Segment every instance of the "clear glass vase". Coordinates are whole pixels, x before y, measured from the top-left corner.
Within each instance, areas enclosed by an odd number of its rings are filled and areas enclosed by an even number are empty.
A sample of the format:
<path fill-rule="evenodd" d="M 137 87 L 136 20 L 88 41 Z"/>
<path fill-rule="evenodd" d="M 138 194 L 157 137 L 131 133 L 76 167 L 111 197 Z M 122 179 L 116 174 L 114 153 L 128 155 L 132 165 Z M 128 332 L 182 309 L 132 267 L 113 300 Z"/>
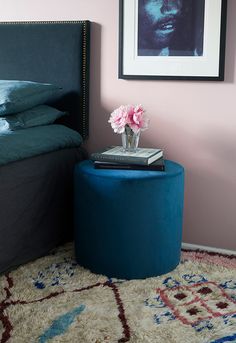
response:
<path fill-rule="evenodd" d="M 136 151 L 138 147 L 140 135 L 140 129 L 136 134 L 130 127 L 126 127 L 124 132 L 122 134 L 122 142 L 123 150 L 127 152 L 136 152 Z"/>

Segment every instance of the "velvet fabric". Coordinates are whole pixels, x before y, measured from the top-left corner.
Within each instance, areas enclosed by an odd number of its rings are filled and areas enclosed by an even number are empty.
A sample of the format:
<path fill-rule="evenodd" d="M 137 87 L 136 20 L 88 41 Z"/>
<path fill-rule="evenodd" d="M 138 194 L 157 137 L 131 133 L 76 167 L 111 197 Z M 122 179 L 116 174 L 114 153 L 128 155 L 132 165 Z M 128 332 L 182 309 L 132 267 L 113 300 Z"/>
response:
<path fill-rule="evenodd" d="M 74 175 L 74 196 L 75 250 L 78 263 L 96 273 L 100 273 L 112 277 L 131 279 L 144 278 L 164 274 L 174 269 L 180 261 L 182 230 L 184 190 L 184 167 L 172 161 L 165 160 L 166 172 L 126 170 L 103 170 L 95 169 L 92 162 L 87 160 L 76 165 Z"/>
<path fill-rule="evenodd" d="M 82 138 L 80 134 L 76 131 L 69 128 L 65 126 L 56 124 L 52 124 L 50 125 L 38 126 L 20 130 L 2 132 L 0 136 L 0 166 L 5 165 L 11 162 L 19 161 L 23 159 L 32 157 L 58 150 L 63 149 L 75 147 L 79 147 L 82 143 Z"/>
<path fill-rule="evenodd" d="M 0 80 L 0 116 L 8 115 L 24 111 L 36 106 L 43 104 L 54 99 L 59 96 L 61 88 L 59 86 L 46 83 L 41 83 L 28 81 L 12 80 Z"/>
<path fill-rule="evenodd" d="M 0 23 L 0 39 L 2 47 L 0 57 L 0 74 L 2 80 L 27 80 L 42 83 L 48 83 L 61 87 L 60 98 L 49 104 L 61 111 L 65 111 L 70 114 L 60 119 L 61 123 L 79 132 L 83 138 L 88 137 L 89 119 L 89 77 L 90 45 L 90 21 L 42 21 L 24 22 L 10 22 Z"/>
<path fill-rule="evenodd" d="M 44 105 L 39 105 L 28 110 L 12 115 L 5 117 L 0 117 L 0 131 L 11 130 L 25 129 L 31 127 L 51 124 L 61 117 L 67 114 L 66 112 L 62 112 L 50 106 Z"/>

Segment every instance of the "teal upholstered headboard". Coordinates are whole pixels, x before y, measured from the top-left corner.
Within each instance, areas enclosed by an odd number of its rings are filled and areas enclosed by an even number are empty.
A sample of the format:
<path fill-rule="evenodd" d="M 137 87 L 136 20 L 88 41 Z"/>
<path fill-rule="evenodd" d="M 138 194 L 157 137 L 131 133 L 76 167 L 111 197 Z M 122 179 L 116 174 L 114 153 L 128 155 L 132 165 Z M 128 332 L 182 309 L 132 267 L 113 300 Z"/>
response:
<path fill-rule="evenodd" d="M 52 83 L 61 86 L 63 90 L 63 95 L 59 101 L 54 105 L 59 109 L 68 111 L 70 114 L 64 124 L 78 131 L 85 138 L 88 136 L 89 90 L 90 25 L 89 21 L 54 21 L 52 22 L 8 22 L 0 23 L 0 40 L 1 44 L 0 61 L 0 79 L 27 80 Z"/>

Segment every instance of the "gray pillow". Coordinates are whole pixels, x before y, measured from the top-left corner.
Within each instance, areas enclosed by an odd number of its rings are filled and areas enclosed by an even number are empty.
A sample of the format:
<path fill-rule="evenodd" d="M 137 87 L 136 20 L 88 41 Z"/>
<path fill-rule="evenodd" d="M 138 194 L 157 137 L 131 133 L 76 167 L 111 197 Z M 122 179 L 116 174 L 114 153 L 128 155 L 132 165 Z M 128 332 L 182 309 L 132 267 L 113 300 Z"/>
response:
<path fill-rule="evenodd" d="M 25 129 L 31 127 L 51 124 L 57 119 L 68 113 L 62 112 L 52 107 L 45 105 L 40 105 L 29 110 L 5 117 L 0 117 L 0 132 L 2 131 L 10 130 L 14 131 L 20 129 Z"/>
<path fill-rule="evenodd" d="M 0 116 L 4 116 L 24 111 L 33 107 L 46 103 L 46 102 L 54 100 L 60 93 L 61 88 L 57 86 L 51 84 L 34 82 L 30 81 L 6 80 L 0 80 Z"/>

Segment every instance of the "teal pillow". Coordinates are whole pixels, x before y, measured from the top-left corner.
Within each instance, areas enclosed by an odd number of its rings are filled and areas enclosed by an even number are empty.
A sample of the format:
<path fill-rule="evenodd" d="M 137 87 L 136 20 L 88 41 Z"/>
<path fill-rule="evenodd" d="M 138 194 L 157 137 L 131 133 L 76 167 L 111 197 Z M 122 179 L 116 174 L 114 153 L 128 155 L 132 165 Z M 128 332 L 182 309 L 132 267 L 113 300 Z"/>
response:
<path fill-rule="evenodd" d="M 10 130 L 14 131 L 20 129 L 24 129 L 32 127 L 51 124 L 57 119 L 68 113 L 62 112 L 52 107 L 45 105 L 40 105 L 29 110 L 5 117 L 0 117 L 0 132 L 3 131 Z"/>
<path fill-rule="evenodd" d="M 41 104 L 54 100 L 60 93 L 61 88 L 57 86 L 51 84 L 34 82 L 30 81 L 6 80 L 0 80 L 0 116 L 4 116 L 24 111 Z"/>

